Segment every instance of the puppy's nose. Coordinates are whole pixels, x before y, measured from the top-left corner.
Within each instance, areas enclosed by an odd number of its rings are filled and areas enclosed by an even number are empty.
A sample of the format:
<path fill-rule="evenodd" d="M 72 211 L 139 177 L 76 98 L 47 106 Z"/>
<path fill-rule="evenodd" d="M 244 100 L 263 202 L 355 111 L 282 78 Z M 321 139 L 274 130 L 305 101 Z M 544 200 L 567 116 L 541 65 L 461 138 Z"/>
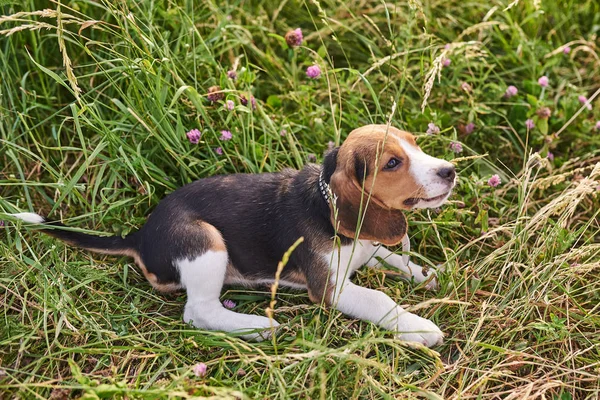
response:
<path fill-rule="evenodd" d="M 441 168 L 437 171 L 437 175 L 442 178 L 450 182 L 454 182 L 454 181 L 456 174 L 455 168 L 456 167 L 453 166 L 449 167 L 445 167 Z"/>

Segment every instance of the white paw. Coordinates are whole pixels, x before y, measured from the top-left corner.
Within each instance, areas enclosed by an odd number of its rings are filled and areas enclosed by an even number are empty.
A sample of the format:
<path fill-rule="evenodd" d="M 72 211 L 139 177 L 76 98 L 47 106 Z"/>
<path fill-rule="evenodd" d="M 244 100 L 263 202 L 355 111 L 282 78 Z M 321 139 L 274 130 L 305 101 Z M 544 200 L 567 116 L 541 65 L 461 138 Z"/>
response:
<path fill-rule="evenodd" d="M 240 335 L 240 337 L 246 340 L 251 341 L 259 342 L 271 339 L 273 335 L 277 331 L 280 324 L 274 320 L 270 321 L 269 318 L 265 317 L 256 316 L 257 320 L 252 325 L 245 328 L 234 331 L 231 333 L 237 333 L 241 332 L 252 331 L 251 333 Z M 260 321 L 257 319 L 260 318 Z"/>
<path fill-rule="evenodd" d="M 416 342 L 428 347 L 432 347 L 443 343 L 444 334 L 434 323 L 427 319 L 423 318 L 411 313 L 406 312 L 400 315 L 396 328 L 397 332 L 396 337 L 401 340 L 409 342 Z"/>
<path fill-rule="evenodd" d="M 409 267 L 415 282 L 419 283 L 428 282 L 424 285 L 425 289 L 435 291 L 439 289 L 437 274 L 444 271 L 443 264 L 440 264 L 435 268 L 427 266 L 425 267 L 409 262 Z"/>
<path fill-rule="evenodd" d="M 439 271 L 436 267 L 436 269 L 429 267 L 426 272 L 428 276 L 426 277 L 424 281 L 428 281 L 427 282 L 424 287 L 426 290 L 437 291 L 439 288 L 439 284 L 437 275 Z"/>

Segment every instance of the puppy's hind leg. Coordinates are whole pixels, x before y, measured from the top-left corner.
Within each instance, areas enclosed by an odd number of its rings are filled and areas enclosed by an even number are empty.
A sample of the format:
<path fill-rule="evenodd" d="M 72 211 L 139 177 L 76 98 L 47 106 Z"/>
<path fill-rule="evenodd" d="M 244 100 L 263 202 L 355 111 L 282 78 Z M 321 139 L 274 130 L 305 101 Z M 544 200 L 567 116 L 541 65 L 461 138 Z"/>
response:
<path fill-rule="evenodd" d="M 226 309 L 219 300 L 221 291 L 225 278 L 228 262 L 228 255 L 223 241 L 217 231 L 212 225 L 202 223 L 206 235 L 206 229 L 215 230 L 217 235 L 213 235 L 213 241 L 210 249 L 195 257 L 182 259 L 176 261 L 181 280 L 181 284 L 186 290 L 188 298 L 184 311 L 184 321 L 189 323 L 198 328 L 210 330 L 217 330 L 235 333 L 244 333 L 240 336 L 248 340 L 263 340 L 269 338 L 272 332 L 270 328 L 279 326 L 277 322 L 266 317 L 239 313 Z M 214 240 L 217 236 L 220 242 Z"/>

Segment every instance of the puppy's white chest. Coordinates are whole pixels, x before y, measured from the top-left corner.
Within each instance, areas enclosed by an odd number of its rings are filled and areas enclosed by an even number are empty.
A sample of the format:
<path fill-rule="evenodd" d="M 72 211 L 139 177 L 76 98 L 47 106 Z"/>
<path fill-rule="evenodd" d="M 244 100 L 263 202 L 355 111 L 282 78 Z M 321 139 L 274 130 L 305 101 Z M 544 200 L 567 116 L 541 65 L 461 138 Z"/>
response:
<path fill-rule="evenodd" d="M 371 257 L 375 251 L 375 247 L 370 240 L 358 240 L 349 245 L 334 248 L 331 252 L 325 255 L 325 259 L 333 273 L 337 276 L 349 276 L 366 263 Z"/>

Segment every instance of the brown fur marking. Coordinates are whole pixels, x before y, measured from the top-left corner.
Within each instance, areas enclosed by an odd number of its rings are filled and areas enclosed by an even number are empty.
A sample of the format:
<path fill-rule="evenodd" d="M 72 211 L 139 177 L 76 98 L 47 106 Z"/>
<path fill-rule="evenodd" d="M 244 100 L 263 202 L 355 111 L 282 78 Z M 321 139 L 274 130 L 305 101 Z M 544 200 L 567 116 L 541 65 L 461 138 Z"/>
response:
<path fill-rule="evenodd" d="M 218 251 L 227 251 L 225 243 L 220 232 L 217 228 L 210 224 L 200 220 L 197 220 L 198 225 L 204 230 L 211 243 L 211 250 Z"/>

